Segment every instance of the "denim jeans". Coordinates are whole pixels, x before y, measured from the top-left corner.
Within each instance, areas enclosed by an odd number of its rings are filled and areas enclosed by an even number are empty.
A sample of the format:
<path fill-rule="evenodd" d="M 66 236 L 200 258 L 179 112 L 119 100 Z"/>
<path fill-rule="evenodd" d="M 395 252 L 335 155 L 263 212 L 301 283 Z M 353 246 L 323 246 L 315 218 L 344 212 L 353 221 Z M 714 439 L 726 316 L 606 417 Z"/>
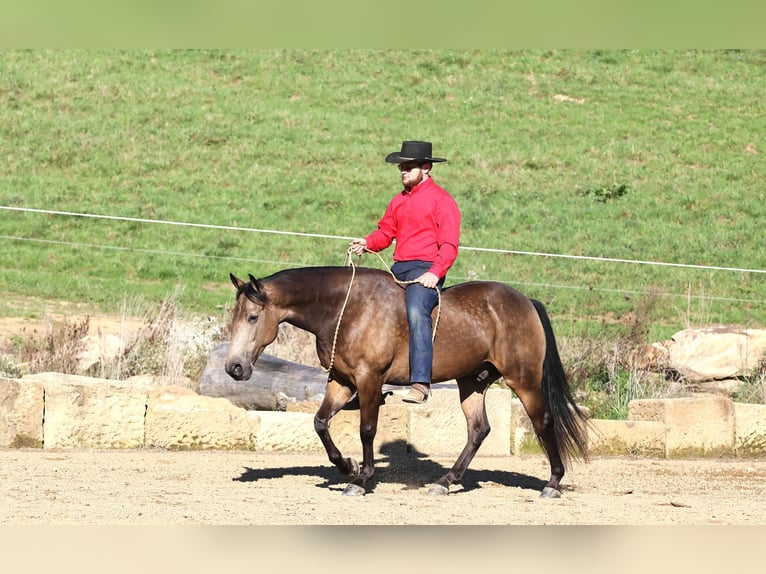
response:
<path fill-rule="evenodd" d="M 416 283 L 406 285 L 406 305 L 410 334 L 409 343 L 410 365 L 410 382 L 431 383 L 431 378 L 433 357 L 432 324 L 431 312 L 438 303 L 438 295 L 436 289 L 428 288 Z M 419 277 L 430 269 L 433 263 L 424 261 L 405 261 L 394 263 L 391 269 L 396 278 L 402 281 L 410 281 Z M 441 277 L 436 287 L 440 290 L 445 280 Z"/>

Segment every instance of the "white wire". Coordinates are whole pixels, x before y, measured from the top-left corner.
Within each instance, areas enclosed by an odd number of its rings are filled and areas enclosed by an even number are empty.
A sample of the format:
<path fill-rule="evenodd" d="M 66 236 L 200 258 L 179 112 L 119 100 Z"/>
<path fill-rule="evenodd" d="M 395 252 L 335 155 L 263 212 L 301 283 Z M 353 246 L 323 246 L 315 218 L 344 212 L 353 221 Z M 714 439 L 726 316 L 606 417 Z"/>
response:
<path fill-rule="evenodd" d="M 184 222 L 180 222 L 71 212 L 4 206 L 0 206 L 4 210 L 122 221 L 171 225 L 211 229 L 228 230 L 331 239 L 352 240 L 352 237 L 274 230 L 269 230 Z M 166 255 L 193 257 L 271 264 L 288 265 L 293 267 L 306 264 L 248 258 L 168 251 L 63 241 L 4 235 L 0 235 L 0 239 L 63 245 L 81 248 L 92 248 Z M 543 253 L 460 246 L 461 250 L 508 254 L 565 258 L 609 262 L 656 265 L 700 269 L 760 273 L 766 272 L 761 270 L 646 261 Z M 579 286 L 512 281 L 515 285 L 629 294 L 649 294 L 649 291 L 598 288 Z M 702 298 L 709 300 L 750 303 L 766 303 L 766 300 L 717 297 L 672 293 L 658 293 L 659 296 L 690 298 Z"/>
<path fill-rule="evenodd" d="M 119 216 L 71 212 L 7 206 L 0 206 L 4 210 L 101 219 L 192 227 L 211 229 L 226 230 L 309 237 L 329 239 L 351 240 L 355 237 L 287 231 L 238 227 L 207 224 L 138 218 Z M 550 257 L 618 263 L 664 266 L 708 270 L 715 270 L 750 273 L 766 273 L 766 270 L 678 263 L 599 257 L 524 251 L 466 246 L 460 246 L 460 250 L 475 251 L 492 253 Z"/>
<path fill-rule="evenodd" d="M 525 255 L 553 257 L 607 262 L 637 264 L 676 267 L 709 270 L 715 270 L 739 272 L 754 273 L 766 273 L 766 270 L 703 265 L 675 263 L 668 262 L 648 261 L 625 259 L 563 254 L 553 254 L 537 252 L 514 251 L 485 248 L 479 248 L 461 246 L 460 250 L 467 250 L 502 253 L 509 253 Z"/>
<path fill-rule="evenodd" d="M 0 235 L 0 239 L 62 245 L 80 248 L 91 248 L 164 255 L 205 258 L 280 265 L 294 267 L 311 264 L 228 256 L 221 256 L 182 252 L 116 246 L 34 238 Z M 526 282 L 510 280 L 505 280 L 507 283 L 524 286 L 615 293 L 630 294 L 651 294 L 651 291 L 600 288 L 557 284 Z M 673 293 L 657 293 L 658 296 L 711 300 L 732 302 L 755 303 L 766 303 L 766 300 L 731 298 Z M 466 280 L 469 278 L 457 276 L 453 278 Z"/>

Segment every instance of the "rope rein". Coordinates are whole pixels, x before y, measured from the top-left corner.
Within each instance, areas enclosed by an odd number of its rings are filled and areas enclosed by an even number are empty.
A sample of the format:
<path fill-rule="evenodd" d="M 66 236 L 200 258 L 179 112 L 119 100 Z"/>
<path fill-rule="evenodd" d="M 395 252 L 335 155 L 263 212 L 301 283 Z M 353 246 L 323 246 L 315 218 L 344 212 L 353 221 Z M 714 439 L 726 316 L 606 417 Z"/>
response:
<path fill-rule="evenodd" d="M 355 276 L 356 269 L 354 265 L 351 265 L 352 273 L 345 299 L 340 311 L 337 324 L 336 324 L 331 352 L 330 364 L 327 370 L 328 372 L 328 383 L 331 377 L 330 373 L 334 365 L 337 340 L 341 322 L 343 317 L 343 315 L 349 299 Z M 349 257 L 347 253 L 347 258 Z"/>
<path fill-rule="evenodd" d="M 345 265 L 351 267 L 352 271 L 351 277 L 345 299 L 340 311 L 334 334 L 329 367 L 327 368 L 328 376 L 328 383 L 331 378 L 331 371 L 334 365 L 337 342 L 341 322 L 347 305 L 349 300 L 356 272 L 356 266 L 353 261 L 351 249 L 349 248 L 346 254 L 346 260 Z M 404 281 L 400 280 L 395 276 L 379 253 L 370 250 L 365 248 L 365 252 L 375 254 L 387 269 L 389 273 L 397 284 L 404 286 L 410 284 L 417 283 L 417 280 L 410 280 Z M 436 333 L 441 313 L 441 289 L 435 288 L 438 297 L 437 312 L 432 332 L 432 343 L 435 339 Z"/>

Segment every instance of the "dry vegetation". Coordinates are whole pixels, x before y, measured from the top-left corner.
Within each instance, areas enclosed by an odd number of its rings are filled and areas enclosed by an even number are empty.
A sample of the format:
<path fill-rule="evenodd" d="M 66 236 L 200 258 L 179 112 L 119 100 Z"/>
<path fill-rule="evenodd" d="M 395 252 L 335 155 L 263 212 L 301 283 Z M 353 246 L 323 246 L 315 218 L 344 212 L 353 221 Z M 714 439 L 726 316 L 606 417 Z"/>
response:
<path fill-rule="evenodd" d="M 41 329 L 23 330 L 12 338 L 12 352 L 0 355 L 0 376 L 19 377 L 29 373 L 54 372 L 123 380 L 136 375 L 152 376 L 162 381 L 197 389 L 211 349 L 219 343 L 229 339 L 228 310 L 220 316 L 202 320 L 184 314 L 178 302 L 178 294 L 174 293 L 158 306 L 142 314 L 142 327 L 129 335 L 118 351 L 109 356 L 100 356 L 84 364 L 83 360 L 91 328 L 90 317 L 50 324 Z M 560 353 L 578 401 L 589 408 L 592 416 L 600 418 L 623 419 L 627 417 L 628 405 L 631 400 L 645 398 L 662 398 L 690 392 L 688 388 L 664 374 L 643 369 L 641 355 L 638 351 L 647 341 L 652 313 L 652 298 L 647 298 L 628 319 L 624 329 L 617 335 L 613 329 L 604 329 L 592 335 L 559 337 Z M 304 365 L 319 367 L 313 335 L 287 324 L 282 324 L 276 340 L 266 350 L 271 355 Z M 766 403 L 766 359 L 753 375 L 742 383 L 735 399 L 743 402 Z"/>
<path fill-rule="evenodd" d="M 0 375 L 14 377 L 40 372 L 55 372 L 121 380 L 138 375 L 149 375 L 178 385 L 196 387 L 207 360 L 212 345 L 224 339 L 224 318 L 201 320 L 185 315 L 177 303 L 178 293 L 173 293 L 158 306 L 141 314 L 140 329 L 124 334 L 124 339 L 118 348 L 95 357 L 87 354 L 89 336 L 93 336 L 90 316 L 48 323 L 30 330 L 25 328 L 11 338 L 12 352 L 0 356 Z"/>

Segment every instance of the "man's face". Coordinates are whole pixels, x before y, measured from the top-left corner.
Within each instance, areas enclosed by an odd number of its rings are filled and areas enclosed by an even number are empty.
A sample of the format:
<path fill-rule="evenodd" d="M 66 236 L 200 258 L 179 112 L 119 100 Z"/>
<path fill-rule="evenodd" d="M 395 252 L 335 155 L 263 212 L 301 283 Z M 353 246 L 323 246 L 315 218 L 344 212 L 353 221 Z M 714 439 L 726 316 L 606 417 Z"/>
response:
<path fill-rule="evenodd" d="M 422 164 L 415 162 L 405 162 L 398 165 L 401 175 L 403 185 L 405 189 L 409 190 L 424 180 L 427 173 L 428 164 Z"/>

